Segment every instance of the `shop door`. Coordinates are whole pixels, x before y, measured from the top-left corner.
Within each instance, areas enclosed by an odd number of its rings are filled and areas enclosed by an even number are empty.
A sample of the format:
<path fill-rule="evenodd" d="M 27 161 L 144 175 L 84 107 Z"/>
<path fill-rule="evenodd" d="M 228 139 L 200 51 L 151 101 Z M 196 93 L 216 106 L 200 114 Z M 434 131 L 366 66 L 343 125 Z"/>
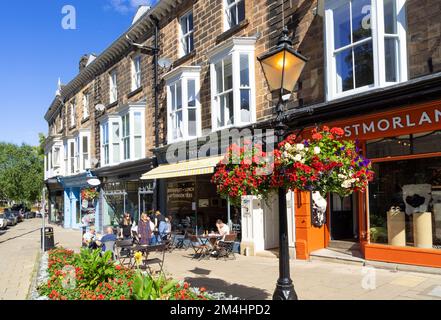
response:
<path fill-rule="evenodd" d="M 342 198 L 337 194 L 333 194 L 329 197 L 331 198 L 330 207 L 330 222 L 331 240 L 356 241 L 357 237 L 358 229 L 356 226 L 356 219 L 354 219 L 355 212 L 354 214 L 353 196 L 346 197 Z"/>
<path fill-rule="evenodd" d="M 266 201 L 262 201 L 264 208 L 264 242 L 265 250 L 277 248 L 279 247 L 279 226 L 278 211 L 279 213 L 278 206 L 278 196 L 272 196 Z"/>

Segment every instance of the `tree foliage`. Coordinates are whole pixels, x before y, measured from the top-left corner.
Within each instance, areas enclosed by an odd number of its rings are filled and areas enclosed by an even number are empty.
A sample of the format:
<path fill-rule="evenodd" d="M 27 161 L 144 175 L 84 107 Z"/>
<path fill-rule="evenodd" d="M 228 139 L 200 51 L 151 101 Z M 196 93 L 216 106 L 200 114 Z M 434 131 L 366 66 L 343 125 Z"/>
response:
<path fill-rule="evenodd" d="M 24 144 L 20 146 L 8 143 L 0 143 L 0 188 L 2 196 L 11 201 L 28 203 L 32 203 L 40 199 L 44 176 L 44 153 L 41 152 L 41 146 L 34 147 Z"/>

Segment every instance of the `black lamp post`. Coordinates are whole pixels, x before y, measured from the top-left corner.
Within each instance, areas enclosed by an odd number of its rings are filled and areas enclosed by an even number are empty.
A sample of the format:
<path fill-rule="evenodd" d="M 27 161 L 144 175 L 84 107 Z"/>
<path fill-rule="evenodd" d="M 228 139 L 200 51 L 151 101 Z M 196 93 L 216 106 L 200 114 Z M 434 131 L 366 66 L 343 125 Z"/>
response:
<path fill-rule="evenodd" d="M 291 93 L 308 59 L 297 52 L 292 48 L 293 44 L 288 35 L 288 31 L 285 26 L 276 47 L 257 58 L 260 62 L 271 92 L 278 92 L 277 114 L 276 118 L 275 131 L 279 143 L 283 141 L 287 132 L 285 109 L 285 103 L 283 96 L 285 92 Z M 287 219 L 286 188 L 279 188 L 278 192 L 279 210 L 279 277 L 275 291 L 273 296 L 273 300 L 298 300 L 290 275 L 288 234 Z"/>

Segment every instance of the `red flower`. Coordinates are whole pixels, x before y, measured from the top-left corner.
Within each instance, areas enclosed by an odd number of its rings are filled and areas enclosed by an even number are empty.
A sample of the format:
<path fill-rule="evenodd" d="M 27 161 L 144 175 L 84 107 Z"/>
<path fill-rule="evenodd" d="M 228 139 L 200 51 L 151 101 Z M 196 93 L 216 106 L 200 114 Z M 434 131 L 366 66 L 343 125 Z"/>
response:
<path fill-rule="evenodd" d="M 321 140 L 323 138 L 322 134 L 318 133 L 314 133 L 312 136 L 313 139 L 316 140 Z"/>
<path fill-rule="evenodd" d="M 335 135 L 337 136 L 341 136 L 340 137 L 344 135 L 344 133 L 343 129 L 336 127 L 335 127 L 331 129 L 330 132 Z"/>

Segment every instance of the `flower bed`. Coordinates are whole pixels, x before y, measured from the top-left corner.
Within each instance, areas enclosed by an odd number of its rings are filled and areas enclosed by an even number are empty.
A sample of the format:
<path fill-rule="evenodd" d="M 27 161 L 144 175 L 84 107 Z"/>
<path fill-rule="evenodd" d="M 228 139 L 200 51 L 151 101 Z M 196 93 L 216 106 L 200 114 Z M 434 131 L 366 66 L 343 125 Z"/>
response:
<path fill-rule="evenodd" d="M 37 288 L 38 294 L 51 300 L 207 300 L 212 298 L 206 293 L 204 288 L 192 288 L 188 283 L 180 282 L 162 277 L 154 278 L 144 273 L 126 268 L 114 263 L 109 253 L 101 255 L 99 250 L 91 251 L 86 249 L 82 250 L 80 254 L 76 254 L 72 251 L 61 248 L 57 248 L 48 252 L 47 273 L 48 279 Z"/>

